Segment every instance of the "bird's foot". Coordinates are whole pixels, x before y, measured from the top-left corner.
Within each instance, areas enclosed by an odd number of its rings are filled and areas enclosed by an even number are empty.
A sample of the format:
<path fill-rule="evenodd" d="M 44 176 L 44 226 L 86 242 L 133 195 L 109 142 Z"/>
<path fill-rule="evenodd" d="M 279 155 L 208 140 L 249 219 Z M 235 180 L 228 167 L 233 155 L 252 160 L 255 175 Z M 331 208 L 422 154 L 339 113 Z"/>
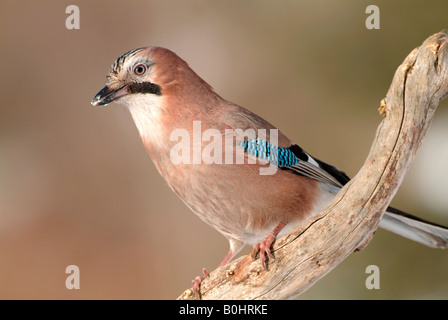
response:
<path fill-rule="evenodd" d="M 198 276 L 193 280 L 192 281 L 192 286 L 193 292 L 195 295 L 197 299 L 199 299 L 201 298 L 200 291 L 200 286 L 202 282 L 205 278 L 209 276 L 209 273 L 204 267 L 202 271 L 204 275 L 204 277 L 200 276 Z"/>
<path fill-rule="evenodd" d="M 267 268 L 266 264 L 267 258 L 273 259 L 274 257 L 272 253 L 272 246 L 276 240 L 276 236 L 273 232 L 269 232 L 261 242 L 255 245 L 254 246 L 251 255 L 254 260 L 255 260 L 258 253 L 259 253 L 260 258 L 262 265 L 265 270 L 267 270 Z"/>

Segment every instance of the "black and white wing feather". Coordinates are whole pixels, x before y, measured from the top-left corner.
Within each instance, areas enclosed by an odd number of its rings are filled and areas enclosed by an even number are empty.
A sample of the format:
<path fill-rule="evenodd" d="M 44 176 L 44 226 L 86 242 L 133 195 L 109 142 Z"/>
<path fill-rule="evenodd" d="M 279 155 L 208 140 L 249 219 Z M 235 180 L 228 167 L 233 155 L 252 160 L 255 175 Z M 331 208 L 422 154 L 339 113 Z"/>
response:
<path fill-rule="evenodd" d="M 314 179 L 321 182 L 333 185 L 337 187 L 341 187 L 351 180 L 343 171 L 342 171 L 335 167 L 315 158 L 314 158 L 304 151 L 299 145 L 293 145 L 288 148 L 297 158 L 299 160 L 293 164 L 289 166 L 278 166 L 282 169 L 290 170 L 300 175 Z"/>

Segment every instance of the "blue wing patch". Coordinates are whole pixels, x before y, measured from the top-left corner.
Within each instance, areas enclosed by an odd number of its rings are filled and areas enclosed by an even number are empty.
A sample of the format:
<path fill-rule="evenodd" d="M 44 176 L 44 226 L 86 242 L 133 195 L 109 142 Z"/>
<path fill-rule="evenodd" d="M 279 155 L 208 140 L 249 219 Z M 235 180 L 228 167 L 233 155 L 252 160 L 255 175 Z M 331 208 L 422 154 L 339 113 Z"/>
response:
<path fill-rule="evenodd" d="M 241 142 L 240 144 L 244 149 L 245 152 L 249 154 L 262 159 L 267 160 L 273 165 L 283 167 L 288 167 L 294 165 L 300 161 L 295 155 L 292 151 L 287 148 L 280 148 L 266 141 L 262 140 L 258 138 L 255 138 L 250 140 Z"/>

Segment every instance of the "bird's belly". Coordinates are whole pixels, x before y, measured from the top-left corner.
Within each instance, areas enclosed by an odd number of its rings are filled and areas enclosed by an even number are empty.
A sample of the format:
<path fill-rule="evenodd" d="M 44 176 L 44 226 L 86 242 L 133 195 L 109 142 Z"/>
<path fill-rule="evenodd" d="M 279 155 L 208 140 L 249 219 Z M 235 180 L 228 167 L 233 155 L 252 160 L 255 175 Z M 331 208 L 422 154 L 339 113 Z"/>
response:
<path fill-rule="evenodd" d="M 305 222 L 318 210 L 331 199 L 331 195 L 322 200 L 322 186 L 314 180 L 302 177 L 288 171 L 279 170 L 273 175 L 260 175 L 257 165 L 192 165 L 179 168 L 183 175 L 176 175 L 164 176 L 170 186 L 195 214 L 226 237 L 251 244 L 260 242 L 268 232 L 281 222 L 285 222 L 289 225 L 284 229 L 284 233 L 300 222 Z"/>

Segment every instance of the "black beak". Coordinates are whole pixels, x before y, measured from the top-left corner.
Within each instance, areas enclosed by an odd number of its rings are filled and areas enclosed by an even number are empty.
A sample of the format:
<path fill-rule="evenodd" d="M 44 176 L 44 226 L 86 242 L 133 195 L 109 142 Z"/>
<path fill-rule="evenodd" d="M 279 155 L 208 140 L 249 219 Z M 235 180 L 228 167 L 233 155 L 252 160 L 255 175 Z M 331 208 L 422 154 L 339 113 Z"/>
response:
<path fill-rule="evenodd" d="M 127 84 L 114 91 L 107 86 L 106 86 L 97 93 L 91 102 L 92 106 L 105 106 L 115 100 L 128 94 L 129 92 L 127 88 Z"/>

